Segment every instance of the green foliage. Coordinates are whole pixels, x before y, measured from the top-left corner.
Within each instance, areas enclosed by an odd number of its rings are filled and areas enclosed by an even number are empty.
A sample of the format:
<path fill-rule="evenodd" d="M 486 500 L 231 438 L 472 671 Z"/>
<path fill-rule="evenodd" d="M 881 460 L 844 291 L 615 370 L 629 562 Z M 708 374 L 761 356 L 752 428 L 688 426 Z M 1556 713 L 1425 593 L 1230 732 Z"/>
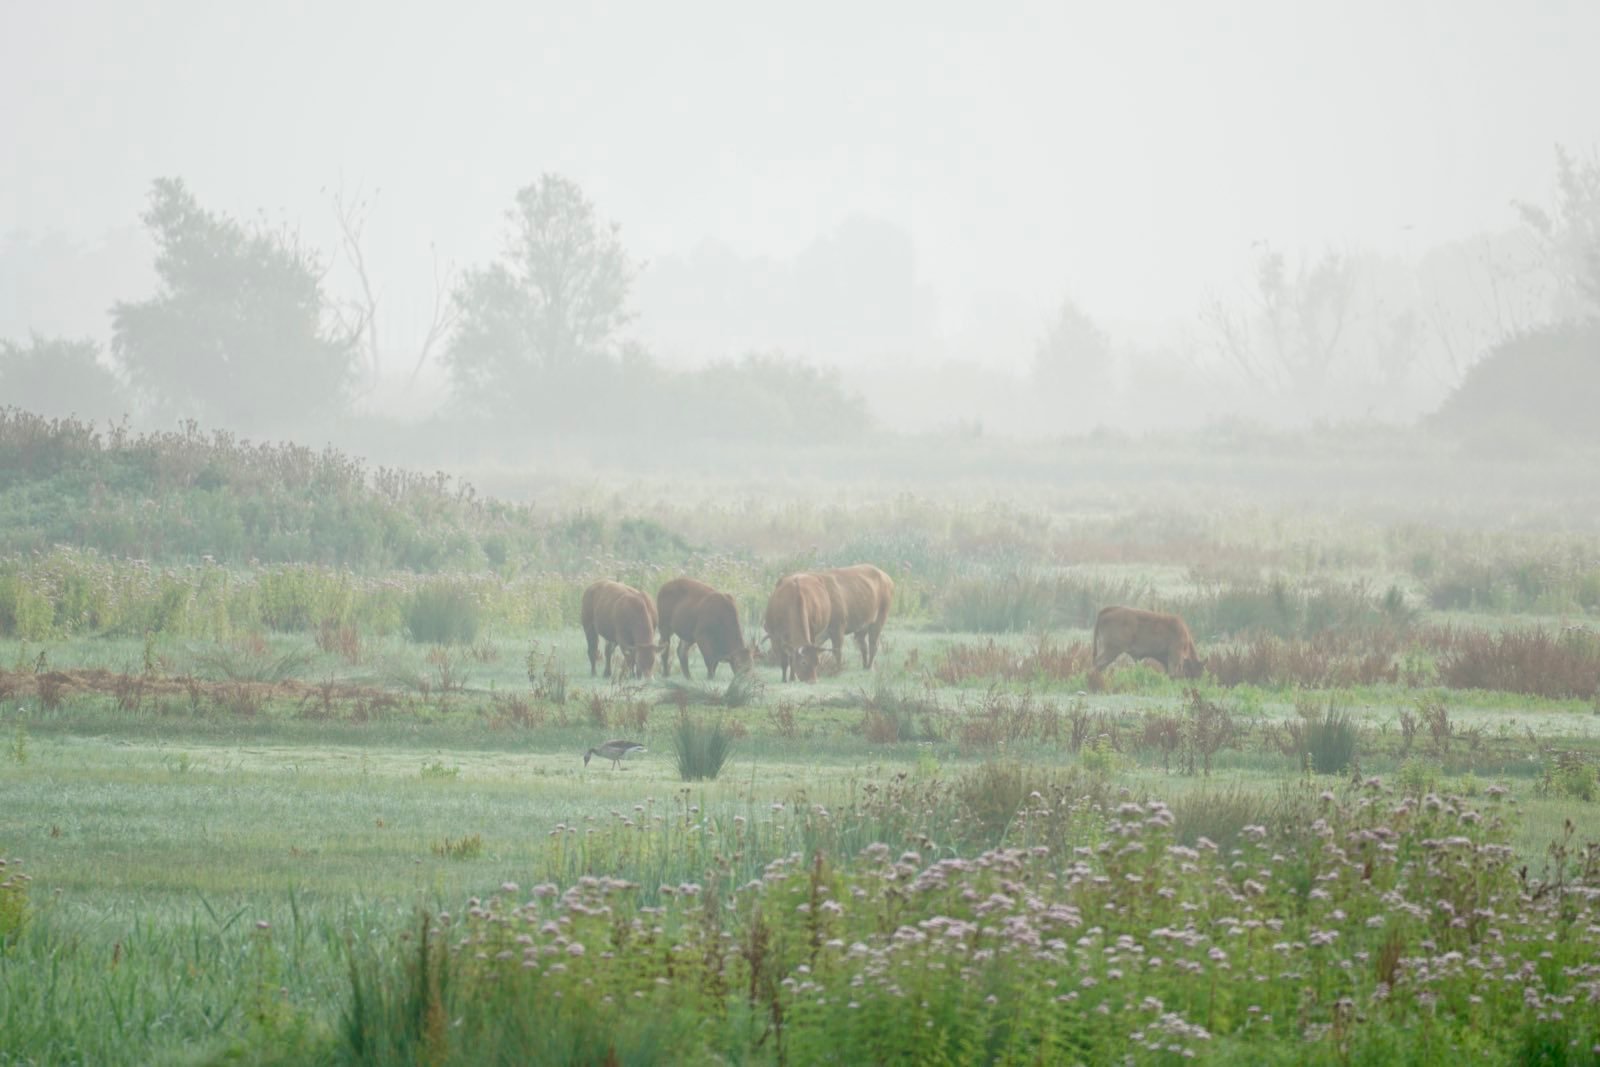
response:
<path fill-rule="evenodd" d="M 247 227 L 226 216 L 203 210 L 180 179 L 157 179 L 143 218 L 157 245 L 158 294 L 145 302 L 117 304 L 113 310 L 113 349 L 135 386 L 160 410 L 238 428 L 306 423 L 341 408 L 355 369 L 355 337 L 328 329 L 331 305 L 322 288 L 323 266 L 291 231 Z"/>
<path fill-rule="evenodd" d="M 517 193 L 504 260 L 466 271 L 453 296 L 460 318 L 446 355 L 457 400 L 469 406 L 505 418 L 571 421 L 569 391 L 597 384 L 593 365 L 607 359 L 617 331 L 630 320 L 627 299 L 637 269 L 620 242 L 617 225 L 604 223 L 578 184 L 560 175 L 549 172 Z"/>
<path fill-rule="evenodd" d="M 469 860 L 479 858 L 484 850 L 481 835 L 475 833 L 455 839 L 447 837 L 430 845 L 430 850 L 433 854 L 442 858 L 457 860 Z M 427 766 L 423 769 L 427 778 Z"/>
<path fill-rule="evenodd" d="M 418 588 L 412 595 L 406 614 L 406 626 L 409 637 L 416 642 L 443 645 L 470 645 L 477 638 L 482 622 L 483 611 L 474 589 L 451 581 L 436 581 Z"/>
<path fill-rule="evenodd" d="M 274 650 L 258 635 L 247 635 L 238 639 L 201 649 L 193 650 L 189 656 L 196 675 L 209 680 L 274 684 L 303 677 L 313 658 L 307 649 L 293 648 L 281 651 Z"/>
<path fill-rule="evenodd" d="M 29 876 L 20 870 L 20 862 L 0 856 L 0 954 L 21 935 L 30 918 L 30 907 L 28 897 Z"/>
<path fill-rule="evenodd" d="M 346 1053 L 363 1062 L 827 1062 L 843 1047 L 859 1062 L 1112 1062 L 1134 1051 L 1139 1062 L 1429 1062 L 1439 1049 L 1505 1064 L 1589 1044 L 1600 1032 L 1600 1014 L 1569 982 L 1595 951 L 1592 863 L 1524 880 L 1506 843 L 1508 825 L 1494 798 L 1481 810 L 1456 797 L 1413 802 L 1375 792 L 1268 801 L 1212 792 L 1194 806 L 1217 829 L 1183 844 L 1175 811 L 1158 802 L 1059 791 L 1012 764 L 978 770 L 958 807 L 944 807 L 942 838 L 915 849 L 881 838 L 844 850 L 842 818 L 813 810 L 806 823 L 828 846 L 774 856 L 753 879 L 667 882 L 594 874 L 473 899 L 463 919 L 422 920 L 401 943 L 364 949 L 347 990 Z M 939 847 L 968 820 L 1025 843 L 970 852 Z M 642 833 L 631 819 L 589 833 L 589 858 Z M 1079 850 L 1025 842 L 1054 823 L 1075 824 Z M 754 826 L 728 828 L 740 850 L 781 845 Z M 881 810 L 928 800 L 927 791 L 900 793 Z M 1482 982 L 1484 967 L 1519 980 Z"/>
<path fill-rule="evenodd" d="M 733 750 L 733 736 L 722 720 L 709 721 L 692 717 L 686 712 L 680 712 L 674 729 L 673 738 L 677 771 L 682 781 L 715 780 Z"/>
<path fill-rule="evenodd" d="M 1354 718 L 1330 698 L 1324 707 L 1308 697 L 1296 701 L 1296 716 L 1285 724 L 1281 732 L 1273 734 L 1281 751 L 1299 762 L 1304 769 L 1319 774 L 1342 774 L 1355 767 L 1361 739 L 1361 728 Z"/>
<path fill-rule="evenodd" d="M 424 780 L 433 781 L 454 781 L 458 779 L 460 774 L 460 767 L 446 764 L 441 759 L 432 761 L 424 762 L 421 768 L 420 775 Z"/>
<path fill-rule="evenodd" d="M 1542 767 L 1538 787 L 1541 793 L 1548 796 L 1591 802 L 1600 797 L 1600 772 L 1592 758 L 1581 752 L 1562 751 L 1549 754 Z"/>
<path fill-rule="evenodd" d="M 45 416 L 76 416 L 88 421 L 111 420 L 127 415 L 130 400 L 118 378 L 99 360 L 96 342 L 89 339 L 42 338 L 34 334 L 26 346 L 0 338 L 0 395 L 6 403 Z"/>

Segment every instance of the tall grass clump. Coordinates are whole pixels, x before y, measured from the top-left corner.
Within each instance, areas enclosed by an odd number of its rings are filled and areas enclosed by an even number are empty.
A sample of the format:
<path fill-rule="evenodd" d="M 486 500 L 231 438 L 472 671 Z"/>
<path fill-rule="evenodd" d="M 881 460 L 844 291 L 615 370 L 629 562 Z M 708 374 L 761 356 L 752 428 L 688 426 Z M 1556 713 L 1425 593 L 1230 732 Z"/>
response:
<path fill-rule="evenodd" d="M 713 721 L 693 718 L 685 712 L 679 715 L 673 735 L 676 764 L 680 779 L 684 781 L 715 780 L 732 752 L 733 736 L 720 719 Z"/>
<path fill-rule="evenodd" d="M 481 624 L 482 608 L 474 590 L 462 584 L 447 581 L 426 584 L 415 591 L 407 608 L 406 621 L 408 634 L 414 642 L 442 645 L 455 644 L 470 644 L 477 638 Z"/>
<path fill-rule="evenodd" d="M 1355 765 L 1360 737 L 1360 729 L 1349 713 L 1336 707 L 1331 701 L 1319 717 L 1314 708 L 1308 708 L 1305 717 L 1305 750 L 1312 770 L 1318 774 L 1341 774 Z"/>

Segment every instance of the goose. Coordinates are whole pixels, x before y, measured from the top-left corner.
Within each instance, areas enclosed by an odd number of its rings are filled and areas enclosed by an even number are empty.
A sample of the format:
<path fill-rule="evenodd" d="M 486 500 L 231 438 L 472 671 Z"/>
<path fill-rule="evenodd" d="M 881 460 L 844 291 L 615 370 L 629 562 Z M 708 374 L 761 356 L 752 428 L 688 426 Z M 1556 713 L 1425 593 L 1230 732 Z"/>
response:
<path fill-rule="evenodd" d="M 584 756 L 584 764 L 587 765 L 592 757 L 598 756 L 612 760 L 614 769 L 619 768 L 622 759 L 635 753 L 647 751 L 645 746 L 637 742 L 619 739 L 608 741 L 597 747 L 588 749 Z"/>

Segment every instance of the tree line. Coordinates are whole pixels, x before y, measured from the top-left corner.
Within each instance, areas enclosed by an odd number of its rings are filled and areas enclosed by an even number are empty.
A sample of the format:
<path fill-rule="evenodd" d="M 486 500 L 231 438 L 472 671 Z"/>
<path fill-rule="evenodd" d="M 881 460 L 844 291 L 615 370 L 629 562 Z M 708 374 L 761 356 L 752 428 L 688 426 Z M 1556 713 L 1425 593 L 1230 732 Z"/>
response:
<path fill-rule="evenodd" d="M 604 220 L 578 184 L 551 172 L 519 191 L 506 215 L 504 251 L 490 263 L 466 269 L 439 297 L 418 364 L 437 346 L 450 385 L 442 416 L 534 438 L 547 433 L 641 432 L 645 426 L 666 445 L 673 437 L 796 440 L 857 435 L 868 430 L 867 406 L 832 373 L 779 353 L 757 353 L 690 371 L 670 371 L 627 335 L 632 287 L 640 268 L 622 243 L 619 225 Z M 377 360 L 380 303 L 367 277 L 361 243 L 364 204 L 335 198 L 346 254 L 357 270 L 359 296 L 350 302 L 333 299 L 326 284 L 327 260 L 288 227 L 246 222 L 204 207 L 180 178 L 154 180 L 142 220 L 155 241 L 156 292 L 147 299 L 114 304 L 109 366 L 93 340 L 57 337 L 0 340 L 0 402 L 106 419 L 137 412 L 155 421 L 193 420 L 246 432 L 292 432 L 318 429 L 349 413 Z"/>

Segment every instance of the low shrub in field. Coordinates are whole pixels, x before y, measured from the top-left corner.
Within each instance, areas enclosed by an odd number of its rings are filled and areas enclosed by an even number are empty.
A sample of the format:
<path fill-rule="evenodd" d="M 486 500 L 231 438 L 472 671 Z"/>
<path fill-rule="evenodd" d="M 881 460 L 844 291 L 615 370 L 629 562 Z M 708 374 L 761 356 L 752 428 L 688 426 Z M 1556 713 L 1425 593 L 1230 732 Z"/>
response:
<path fill-rule="evenodd" d="M 1550 754 L 1543 763 L 1538 788 L 1543 795 L 1592 802 L 1600 795 L 1600 772 L 1591 758 L 1580 752 L 1556 752 Z"/>
<path fill-rule="evenodd" d="M 1361 737 L 1360 727 L 1349 713 L 1340 709 L 1330 700 L 1324 709 L 1312 701 L 1302 700 L 1296 704 L 1296 716 L 1278 728 L 1269 728 L 1268 736 L 1283 754 L 1299 761 L 1304 769 L 1319 774 L 1341 774 L 1355 766 Z"/>
<path fill-rule="evenodd" d="M 1438 658 L 1438 672 L 1441 683 L 1449 687 L 1497 690 L 1545 697 L 1588 699 L 1600 691 L 1600 635 L 1579 626 L 1554 634 L 1541 628 L 1502 631 L 1498 633 L 1462 630 L 1450 632 L 1448 645 Z"/>
<path fill-rule="evenodd" d="M 30 913 L 28 894 L 29 876 L 20 870 L 18 862 L 0 856 L 0 950 L 21 933 L 28 921 Z"/>
<path fill-rule="evenodd" d="M 946 648 L 933 672 L 935 678 L 950 685 L 959 685 L 972 680 L 1043 681 L 1066 682 L 1086 674 L 1092 666 L 1092 651 L 1088 643 L 1080 641 L 1060 642 L 1046 634 L 1038 637 L 1030 648 L 1019 650 L 999 645 L 992 639 L 982 644 L 957 643 Z"/>
<path fill-rule="evenodd" d="M 651 880 L 592 875 L 474 898 L 460 915 L 428 917 L 393 955 L 370 949 L 351 970 L 345 1051 L 362 1062 L 1084 1062 L 1287 1062 L 1317 1064 L 1432 1062 L 1470 1050 L 1474 1063 L 1587 1062 L 1600 1035 L 1600 850 L 1563 846 L 1542 881 L 1518 872 L 1496 786 L 1480 811 L 1458 798 L 1396 796 L 1376 785 L 1320 796 L 1303 817 L 1239 826 L 1231 848 L 1198 833 L 1190 845 L 1177 840 L 1175 811 L 1158 802 L 1091 800 L 1099 821 L 1081 822 L 1085 807 L 1056 798 L 1001 768 L 984 794 L 1018 804 L 1007 824 L 1019 836 L 1053 819 L 1074 822 L 1079 846 L 1023 845 L 951 852 L 948 832 L 915 848 L 871 840 L 854 851 L 779 852 L 749 880 Z"/>
<path fill-rule="evenodd" d="M 1187 705 L 1184 710 L 1183 746 L 1180 750 L 1185 773 L 1193 775 L 1197 772 L 1209 776 L 1215 755 L 1222 750 L 1235 744 L 1242 732 L 1234 719 L 1231 708 L 1213 701 L 1196 688 L 1187 690 Z"/>
<path fill-rule="evenodd" d="M 279 683 L 302 677 L 310 664 L 311 656 L 305 649 L 293 649 L 283 652 L 275 652 L 259 634 L 251 634 L 207 648 L 194 650 L 189 654 L 196 675 L 211 681 L 247 682 L 268 684 Z"/>
<path fill-rule="evenodd" d="M 714 780 L 731 754 L 734 740 L 732 733 L 720 720 L 712 722 L 694 718 L 686 713 L 680 713 L 673 734 L 677 770 L 682 781 Z"/>
<path fill-rule="evenodd" d="M 1399 670 L 1394 658 L 1399 644 L 1387 631 L 1377 631 L 1358 636 L 1354 634 L 1328 635 L 1316 640 L 1289 639 L 1260 635 L 1239 644 L 1213 647 L 1205 653 L 1206 671 L 1222 686 L 1252 685 L 1268 688 L 1344 688 L 1397 682 Z"/>
<path fill-rule="evenodd" d="M 442 645 L 453 644 L 469 645 L 477 638 L 481 624 L 482 608 L 474 590 L 463 584 L 452 582 L 435 582 L 423 586 L 414 592 L 406 612 L 406 626 L 409 637 L 416 642 Z"/>

